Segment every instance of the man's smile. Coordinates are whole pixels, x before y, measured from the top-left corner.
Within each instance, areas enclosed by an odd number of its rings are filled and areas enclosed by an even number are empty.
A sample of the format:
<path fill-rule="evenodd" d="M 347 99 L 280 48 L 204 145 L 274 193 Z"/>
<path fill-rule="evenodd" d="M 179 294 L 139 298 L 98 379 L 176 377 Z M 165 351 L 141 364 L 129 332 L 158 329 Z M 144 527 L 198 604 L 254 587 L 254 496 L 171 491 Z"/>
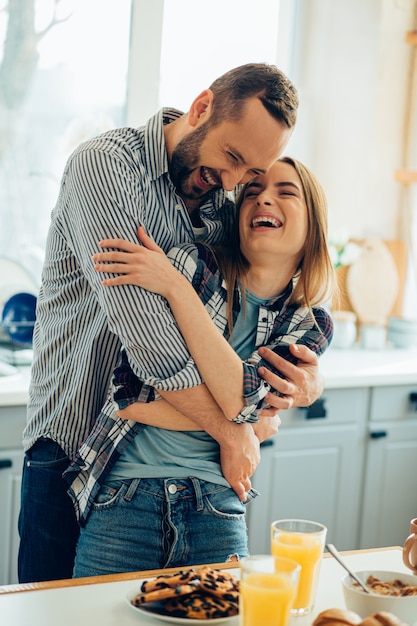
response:
<path fill-rule="evenodd" d="M 215 187 L 221 186 L 221 182 L 213 170 L 211 170 L 204 166 L 200 167 L 200 178 L 202 185 L 207 189 L 211 189 Z"/>

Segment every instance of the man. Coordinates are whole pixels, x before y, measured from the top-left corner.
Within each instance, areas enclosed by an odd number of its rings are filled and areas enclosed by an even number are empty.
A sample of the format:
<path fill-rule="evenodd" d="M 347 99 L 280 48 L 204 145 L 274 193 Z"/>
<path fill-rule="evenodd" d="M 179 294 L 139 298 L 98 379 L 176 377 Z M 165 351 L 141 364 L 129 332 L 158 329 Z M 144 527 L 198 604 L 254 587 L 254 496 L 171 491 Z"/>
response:
<path fill-rule="evenodd" d="M 260 457 L 249 425 L 228 423 L 204 385 L 168 308 L 161 307 L 160 300 L 132 285 L 113 290 L 103 289 L 91 259 L 101 239 L 118 237 L 134 241 L 140 224 L 164 251 L 179 243 L 194 240 L 199 234 L 211 244 L 227 236 L 234 208 L 227 196 L 236 186 L 269 169 L 285 148 L 295 124 L 298 101 L 296 91 L 288 79 L 275 67 L 262 64 L 248 64 L 224 74 L 194 100 L 187 115 L 168 108 L 157 114 L 141 129 L 117 129 L 85 143 L 70 157 L 64 173 L 58 201 L 52 215 L 34 333 L 34 357 L 28 407 L 28 423 L 23 440 L 25 452 L 20 519 L 19 582 L 66 578 L 71 576 L 79 528 L 62 474 L 87 437 L 88 464 L 99 458 L 103 476 L 95 477 L 96 484 L 86 486 L 85 501 L 90 503 L 95 491 L 129 438 L 135 434 L 129 422 L 115 421 L 105 413 L 92 431 L 93 422 L 102 408 L 120 347 L 125 347 L 133 371 L 145 382 L 142 393 L 147 395 L 152 386 L 175 408 L 204 428 L 220 445 L 223 475 L 243 501 L 250 486 L 249 478 Z M 283 398 L 271 393 L 266 399 L 274 409 L 311 403 L 322 391 L 316 358 L 309 350 L 298 349 L 298 368 L 271 354 L 265 358 L 288 379 L 284 380 L 263 369 L 262 376 Z M 141 323 L 129 316 L 132 311 L 141 311 Z"/>

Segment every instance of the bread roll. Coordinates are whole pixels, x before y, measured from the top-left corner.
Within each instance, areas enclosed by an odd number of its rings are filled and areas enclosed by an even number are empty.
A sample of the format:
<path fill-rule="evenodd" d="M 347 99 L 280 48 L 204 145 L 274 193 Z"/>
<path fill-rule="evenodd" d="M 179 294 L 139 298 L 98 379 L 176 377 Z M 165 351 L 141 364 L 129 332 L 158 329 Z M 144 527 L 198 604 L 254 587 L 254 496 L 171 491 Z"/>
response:
<path fill-rule="evenodd" d="M 360 626 L 408 626 L 394 615 L 390 613 L 386 612 L 379 612 L 371 615 L 364 619 L 360 624 Z"/>
<path fill-rule="evenodd" d="M 379 612 L 371 615 L 361 621 L 360 616 L 350 610 L 346 610 L 333 608 L 325 610 L 318 615 L 312 625 L 313 626 L 408 626 L 394 615 L 387 612 Z"/>
<path fill-rule="evenodd" d="M 353 612 L 348 610 L 338 609 L 334 608 L 332 609 L 328 609 L 320 613 L 316 618 L 312 625 L 313 626 L 355 626 L 361 624 L 361 620 L 360 616 Z"/>

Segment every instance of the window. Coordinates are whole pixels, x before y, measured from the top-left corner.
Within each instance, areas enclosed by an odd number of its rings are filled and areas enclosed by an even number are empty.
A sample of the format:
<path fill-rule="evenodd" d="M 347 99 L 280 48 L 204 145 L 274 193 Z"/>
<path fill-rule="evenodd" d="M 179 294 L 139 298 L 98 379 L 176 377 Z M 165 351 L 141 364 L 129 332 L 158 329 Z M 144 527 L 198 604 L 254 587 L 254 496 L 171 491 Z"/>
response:
<path fill-rule="evenodd" d="M 297 3 L 292 0 L 259 0 L 255 5 L 252 0 L 211 0 L 210 4 L 187 0 L 87 0 L 27 0 L 17 3 L 0 0 L 0 170 L 0 212 L 2 219 L 0 234 L 0 257 L 6 257 L 22 265 L 39 283 L 50 216 L 56 201 L 63 169 L 70 153 L 82 141 L 110 128 L 127 124 L 139 126 L 164 105 L 186 110 L 194 97 L 209 85 L 216 77 L 234 66 L 251 61 L 275 63 L 288 73 L 291 63 L 291 19 Z"/>
<path fill-rule="evenodd" d="M 194 98 L 216 78 L 231 68 L 247 62 L 264 62 L 276 64 L 291 77 L 295 16 L 298 5 L 297 0 L 260 0 L 256 3 L 251 0 L 211 0 L 210 4 L 188 0 L 153 0 L 152 5 L 144 0 L 136 0 L 133 5 L 131 76 L 128 110 L 128 122 L 134 125 L 144 123 L 152 114 L 163 106 L 171 106 L 186 111 Z"/>
<path fill-rule="evenodd" d="M 26 0 L 23 2 L 2 2 L 0 18 L 0 209 L 2 224 L 0 231 L 0 256 L 9 258 L 19 263 L 39 282 L 50 215 L 57 198 L 60 180 L 65 163 L 71 151 L 83 140 L 100 132 L 125 123 L 125 112 L 130 26 L 130 0 L 106 1 L 98 0 Z"/>

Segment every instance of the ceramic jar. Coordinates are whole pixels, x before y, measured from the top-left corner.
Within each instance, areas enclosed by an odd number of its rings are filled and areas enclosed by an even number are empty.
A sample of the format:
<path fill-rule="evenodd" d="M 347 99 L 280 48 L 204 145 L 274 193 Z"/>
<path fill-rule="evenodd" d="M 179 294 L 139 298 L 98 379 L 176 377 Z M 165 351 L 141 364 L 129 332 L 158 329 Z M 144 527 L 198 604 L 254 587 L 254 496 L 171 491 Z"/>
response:
<path fill-rule="evenodd" d="M 417 518 L 413 518 L 410 523 L 410 534 L 406 540 L 403 547 L 403 561 L 406 566 L 411 569 L 414 574 L 417 574 Z"/>
<path fill-rule="evenodd" d="M 350 348 L 354 345 L 357 336 L 356 319 L 355 313 L 348 311 L 333 311 L 332 316 L 334 327 L 334 334 L 331 346 L 337 348 L 345 349 Z"/>

